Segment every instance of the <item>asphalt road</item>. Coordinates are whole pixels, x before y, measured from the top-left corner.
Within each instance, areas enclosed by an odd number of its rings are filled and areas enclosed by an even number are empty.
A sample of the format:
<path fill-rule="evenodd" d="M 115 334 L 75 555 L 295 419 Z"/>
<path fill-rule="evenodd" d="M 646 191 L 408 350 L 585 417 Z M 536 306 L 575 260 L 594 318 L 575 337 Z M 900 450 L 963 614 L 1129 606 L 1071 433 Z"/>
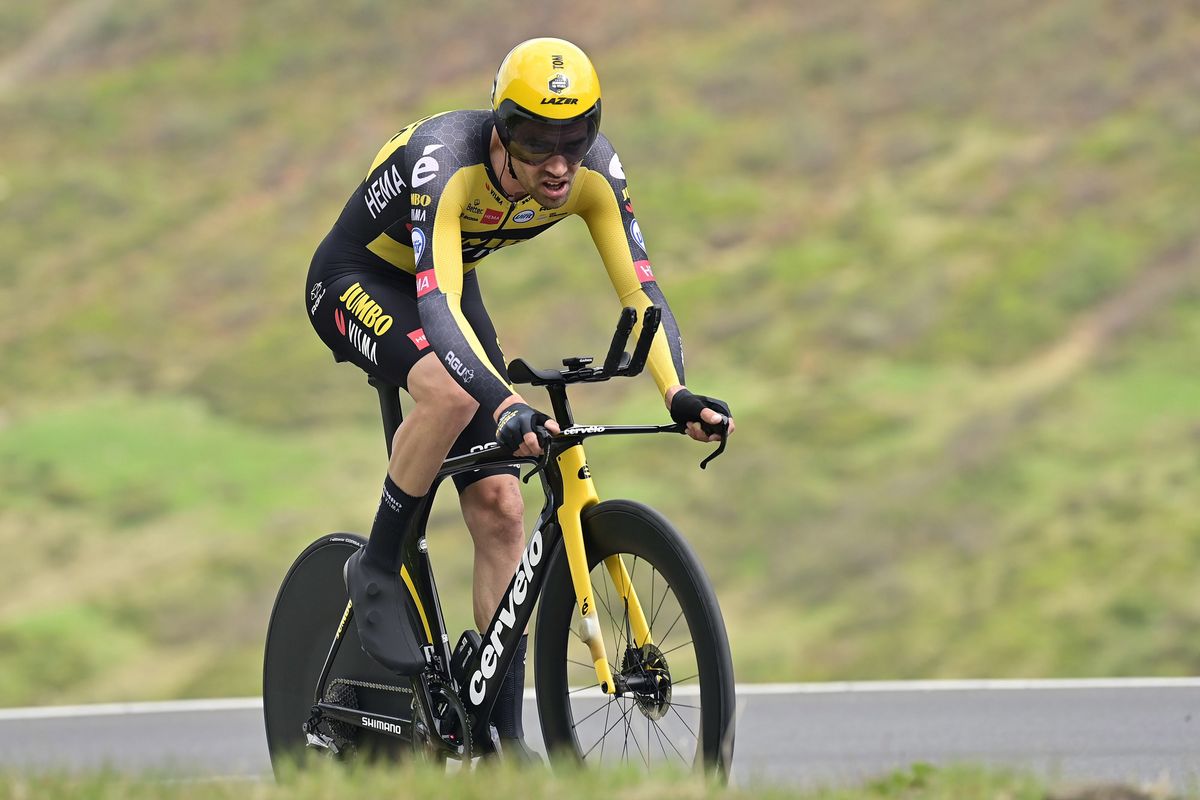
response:
<path fill-rule="evenodd" d="M 918 761 L 942 764 L 965 762 L 1009 766 L 1036 772 L 1057 781 L 1119 780 L 1142 784 L 1167 780 L 1175 789 L 1200 786 L 1200 680 L 1159 680 L 786 685 L 740 687 L 734 781 L 742 786 L 757 780 L 807 785 L 854 784 Z M 270 769 L 260 709 L 255 699 L 160 704 L 0 710 L 0 768 L 87 768 L 107 766 L 130 771 L 171 769 L 202 776 L 268 776 Z M 533 703 L 526 700 L 526 727 L 535 745 L 540 746 Z"/>

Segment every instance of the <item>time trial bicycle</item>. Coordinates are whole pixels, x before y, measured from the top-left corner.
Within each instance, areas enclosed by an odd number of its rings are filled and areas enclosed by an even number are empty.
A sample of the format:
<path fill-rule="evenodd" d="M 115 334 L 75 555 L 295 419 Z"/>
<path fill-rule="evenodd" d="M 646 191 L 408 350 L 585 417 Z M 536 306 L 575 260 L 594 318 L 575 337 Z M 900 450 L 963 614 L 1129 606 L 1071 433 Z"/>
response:
<path fill-rule="evenodd" d="M 395 758 L 414 751 L 427 759 L 469 761 L 499 748 L 488 720 L 504 676 L 537 603 L 538 613 L 532 659 L 538 713 L 544 741 L 551 756 L 585 764 L 688 765 L 726 776 L 733 756 L 735 685 L 725 623 L 706 572 L 688 542 L 657 511 L 631 500 L 599 501 L 582 444 L 589 437 L 685 432 L 684 425 L 575 425 L 566 385 L 638 374 L 643 369 L 662 310 L 648 307 L 632 356 L 624 350 L 638 315 L 625 307 L 603 365 L 592 368 L 590 356 L 563 359 L 565 369 L 537 370 L 518 358 L 508 365 L 510 381 L 546 387 L 561 434 L 544 436 L 541 457 L 514 457 L 493 444 L 445 461 L 417 514 L 419 522 L 403 545 L 401 577 L 411 596 L 426 666 L 418 676 L 399 677 L 363 653 L 341 571 L 347 558 L 366 543 L 362 536 L 340 532 L 318 538 L 299 555 L 285 576 L 270 617 L 264 657 L 263 700 L 268 745 L 275 771 L 313 749 L 338 758 Z M 443 478 L 461 472 L 509 462 L 533 464 L 546 499 L 514 575 L 485 632 L 465 631 L 451 651 L 424 532 L 434 495 Z M 402 418 L 398 387 L 371 380 L 379 395 L 388 449 Z M 724 451 L 727 421 L 710 429 L 723 437 L 703 466 Z"/>

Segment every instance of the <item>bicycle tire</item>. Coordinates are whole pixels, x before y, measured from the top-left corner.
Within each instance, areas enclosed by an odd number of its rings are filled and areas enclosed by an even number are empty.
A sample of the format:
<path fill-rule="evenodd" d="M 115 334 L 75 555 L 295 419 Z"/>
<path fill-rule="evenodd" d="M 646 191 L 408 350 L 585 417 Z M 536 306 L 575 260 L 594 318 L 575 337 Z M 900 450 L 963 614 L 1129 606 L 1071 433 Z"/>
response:
<path fill-rule="evenodd" d="M 291 565 L 280 587 L 268 624 L 264 655 L 263 705 L 267 742 L 273 769 L 278 779 L 288 769 L 304 763 L 306 740 L 301 726 L 309 717 L 321 671 L 348 601 L 341 571 L 346 559 L 366 543 L 362 537 L 344 532 L 324 536 L 311 543 Z M 398 679 L 363 652 L 353 623 L 345 630 L 328 682 L 343 679 L 378 687 L 396 685 Z M 373 711 L 411 719 L 411 694 L 368 688 L 357 689 Z M 404 745 L 388 735 L 360 729 L 354 731 L 355 745 L 353 752 L 378 757 L 400 757 Z"/>
<path fill-rule="evenodd" d="M 608 556 L 619 553 L 632 558 L 632 577 L 636 589 L 638 562 L 647 562 L 664 578 L 677 599 L 693 643 L 699 686 L 699 731 L 692 731 L 696 741 L 690 766 L 711 770 L 726 779 L 732 761 L 735 724 L 735 684 L 727 635 L 721 611 L 705 570 L 686 540 L 657 511 L 631 500 L 605 501 L 583 512 L 582 519 L 588 562 L 598 606 L 604 601 L 598 574 L 611 585 L 605 569 L 593 570 Z M 591 763 L 596 745 L 587 753 L 577 734 L 574 705 L 582 705 L 582 689 L 572 689 L 568 678 L 569 646 L 584 654 L 587 648 L 570 632 L 577 606 L 564 547 L 559 547 L 549 569 L 539 605 L 534 654 L 536 695 L 543 736 L 550 754 L 569 763 Z M 605 641 L 614 674 L 622 667 L 620 630 L 605 630 Z M 672 758 L 660 728 L 652 731 L 650 713 L 646 711 L 646 751 L 651 750 L 656 736 L 667 762 Z M 656 573 L 652 570 L 650 592 L 637 589 L 642 604 L 655 605 L 654 582 Z M 626 748 L 631 733 L 637 743 L 637 731 L 626 723 Z M 596 702 L 623 704 L 599 694 Z M 622 712 L 641 722 L 627 704 Z M 651 621 L 651 638 L 661 633 Z M 601 746 L 599 763 L 603 763 L 605 748 Z M 686 765 L 687 755 L 675 750 Z M 646 767 L 654 766 L 645 752 Z M 601 727 L 607 724 L 611 706 Z M 672 698 L 665 705 L 678 705 Z"/>

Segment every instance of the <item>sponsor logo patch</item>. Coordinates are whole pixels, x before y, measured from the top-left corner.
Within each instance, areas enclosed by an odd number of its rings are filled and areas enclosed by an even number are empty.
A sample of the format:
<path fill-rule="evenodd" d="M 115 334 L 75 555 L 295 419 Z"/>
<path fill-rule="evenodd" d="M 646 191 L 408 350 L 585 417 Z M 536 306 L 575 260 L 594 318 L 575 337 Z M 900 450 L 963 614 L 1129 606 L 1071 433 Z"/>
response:
<path fill-rule="evenodd" d="M 512 630 L 516 624 L 518 611 L 527 599 L 534 576 L 533 568 L 541 562 L 543 553 L 541 531 L 535 529 L 519 563 L 511 587 L 486 639 L 481 655 L 479 668 L 472 675 L 469 681 L 469 699 L 476 707 L 485 700 L 489 682 L 496 674 L 499 658 L 503 654 L 504 644 L 500 638 L 505 629 Z"/>
<path fill-rule="evenodd" d="M 611 176 L 620 180 L 625 180 L 625 175 L 623 171 L 623 167 L 617 154 L 616 155 L 615 151 L 609 165 L 609 171 Z"/>
<path fill-rule="evenodd" d="M 346 333 L 346 321 L 345 316 L 341 309 L 335 309 L 334 318 L 335 324 L 340 334 L 344 336 Z"/>
<path fill-rule="evenodd" d="M 629 230 L 633 240 L 645 253 L 646 249 L 645 244 L 638 220 L 634 219 L 630 223 Z"/>
<path fill-rule="evenodd" d="M 426 349 L 430 346 L 422 327 L 415 330 L 408 333 L 407 336 L 413 343 L 419 351 Z"/>
<path fill-rule="evenodd" d="M 512 219 L 513 223 L 522 224 L 528 222 L 533 219 L 535 212 L 529 208 L 516 214 Z"/>
<path fill-rule="evenodd" d="M 489 208 L 485 210 L 480 221 L 485 225 L 494 225 L 500 222 L 503 218 L 503 214 L 501 211 Z"/>
<path fill-rule="evenodd" d="M 432 144 L 424 147 L 423 156 L 414 164 L 411 184 L 413 188 L 419 187 L 435 179 L 440 168 L 439 162 L 430 155 L 444 146 L 441 144 Z"/>
<path fill-rule="evenodd" d="M 374 331 L 376 335 L 382 336 L 389 330 L 393 323 L 393 317 L 385 313 L 383 309 L 363 288 L 360 283 L 356 282 L 339 297 L 345 308 L 364 325 Z M 343 326 L 339 324 L 339 330 L 345 333 Z"/>
<path fill-rule="evenodd" d="M 392 165 L 390 169 L 386 169 L 369 184 L 364 187 L 364 199 L 372 218 L 376 218 L 386 207 L 391 200 L 400 195 L 405 185 L 396 165 Z"/>
<path fill-rule="evenodd" d="M 548 83 L 548 88 L 556 94 L 561 94 L 569 88 L 570 84 L 568 77 L 561 73 L 557 73 Z"/>
<path fill-rule="evenodd" d="M 310 316 L 314 316 L 325 293 L 325 290 L 322 282 L 316 282 L 311 289 L 309 297 L 312 302 L 310 309 Z"/>
<path fill-rule="evenodd" d="M 426 243 L 426 238 L 421 228 L 413 227 L 411 239 L 414 252 L 414 264 L 419 264 L 423 255 Z"/>
<path fill-rule="evenodd" d="M 421 297 L 437 288 L 438 284 L 434 270 L 430 269 L 417 274 L 416 281 L 417 296 Z"/>
<path fill-rule="evenodd" d="M 448 351 L 444 359 L 445 362 L 450 369 L 462 379 L 463 383 L 472 383 L 474 376 L 474 371 L 467 366 L 453 351 Z"/>
<path fill-rule="evenodd" d="M 652 271 L 651 263 L 647 260 L 641 260 L 634 263 L 638 278 L 641 283 L 654 282 L 655 278 Z"/>
<path fill-rule="evenodd" d="M 350 320 L 346 335 L 353 347 L 357 350 L 368 360 L 374 364 L 378 365 L 376 354 L 377 346 L 377 342 L 355 323 Z"/>

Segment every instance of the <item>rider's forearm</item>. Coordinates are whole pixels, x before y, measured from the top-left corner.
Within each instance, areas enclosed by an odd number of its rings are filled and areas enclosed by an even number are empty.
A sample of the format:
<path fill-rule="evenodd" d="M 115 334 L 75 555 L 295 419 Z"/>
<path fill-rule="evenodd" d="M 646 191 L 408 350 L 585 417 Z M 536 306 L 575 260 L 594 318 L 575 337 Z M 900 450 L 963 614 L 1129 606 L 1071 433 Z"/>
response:
<path fill-rule="evenodd" d="M 418 305 L 422 326 L 431 348 L 450 376 L 488 412 L 492 413 L 505 401 L 514 396 L 513 390 L 502 375 L 495 369 L 469 323 L 463 318 L 457 294 L 446 294 L 435 290 L 419 298 Z"/>

